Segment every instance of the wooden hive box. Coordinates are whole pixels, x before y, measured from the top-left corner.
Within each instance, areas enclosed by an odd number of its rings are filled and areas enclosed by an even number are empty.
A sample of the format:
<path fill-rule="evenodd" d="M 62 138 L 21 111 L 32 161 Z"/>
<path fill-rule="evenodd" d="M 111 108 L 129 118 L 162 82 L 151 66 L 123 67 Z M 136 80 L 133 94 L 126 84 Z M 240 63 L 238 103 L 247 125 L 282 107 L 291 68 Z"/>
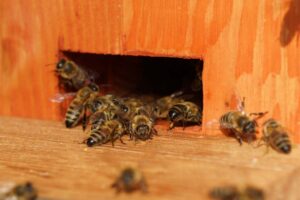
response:
<path fill-rule="evenodd" d="M 299 32 L 299 14 L 300 4 L 298 0 L 274 1 L 270 0 L 260 1 L 173 1 L 165 0 L 161 1 L 119 0 L 89 1 L 17 1 L 5 1 L 0 2 L 1 20 L 1 55 L 0 60 L 1 102 L 0 114 L 5 115 L 32 118 L 62 120 L 61 107 L 48 101 L 52 96 L 58 92 L 57 79 L 51 71 L 55 68 L 43 66 L 57 61 L 59 52 L 64 51 L 99 54 L 176 57 L 183 58 L 196 58 L 204 60 L 203 79 L 203 109 L 204 123 L 217 118 L 228 110 L 228 105 L 234 106 L 235 94 L 246 98 L 246 108 L 248 112 L 269 111 L 269 115 L 279 120 L 289 128 L 294 135 L 296 141 L 300 141 L 299 131 L 300 127 L 299 83 L 300 71 L 299 46 L 296 39 Z"/>
<path fill-rule="evenodd" d="M 299 148 L 295 148 L 292 154 L 285 157 L 276 153 L 262 156 L 264 149 L 254 149 L 249 145 L 239 146 L 233 138 L 219 137 L 203 137 L 202 135 L 222 135 L 220 131 L 204 126 L 204 131 L 193 134 L 168 134 L 164 132 L 154 140 L 137 145 L 129 142 L 125 145 L 117 143 L 114 149 L 109 145 L 98 148 L 87 149 L 74 135 L 83 137 L 84 133 L 79 129 L 66 129 L 61 122 L 64 116 L 62 105 L 52 103 L 49 99 L 59 92 L 57 76 L 53 73 L 55 65 L 47 65 L 56 62 L 62 54 L 73 57 L 90 55 L 94 58 L 107 58 L 111 56 L 131 56 L 164 57 L 188 59 L 199 59 L 203 61 L 203 124 L 207 124 L 229 110 L 236 108 L 236 96 L 246 97 L 246 111 L 251 112 L 269 111 L 268 117 L 274 117 L 280 121 L 291 131 L 294 141 L 300 143 L 300 54 L 298 40 L 300 29 L 300 0 L 170 0 L 90 0 L 86 1 L 68 0 L 0 0 L 0 7 L 0 150 L 0 170 L 4 172 L 0 176 L 0 181 L 5 180 L 23 181 L 30 180 L 37 184 L 42 194 L 50 199 L 98 199 L 99 193 L 106 199 L 112 199 L 116 197 L 109 188 L 120 167 L 130 164 L 137 165 L 143 169 L 149 181 L 150 189 L 148 196 L 132 195 L 130 199 L 203 199 L 209 189 L 220 184 L 255 184 L 264 189 L 269 199 L 278 199 L 283 193 L 287 199 L 299 199 Z M 112 80 L 115 74 L 110 74 L 107 79 Z M 113 61 L 102 65 L 114 65 Z M 123 66 L 128 68 L 134 61 Z M 121 195 L 119 199 L 129 199 Z M 188 133 L 191 129 L 187 129 L 183 132 Z M 45 119 L 55 121 L 40 121 Z"/>

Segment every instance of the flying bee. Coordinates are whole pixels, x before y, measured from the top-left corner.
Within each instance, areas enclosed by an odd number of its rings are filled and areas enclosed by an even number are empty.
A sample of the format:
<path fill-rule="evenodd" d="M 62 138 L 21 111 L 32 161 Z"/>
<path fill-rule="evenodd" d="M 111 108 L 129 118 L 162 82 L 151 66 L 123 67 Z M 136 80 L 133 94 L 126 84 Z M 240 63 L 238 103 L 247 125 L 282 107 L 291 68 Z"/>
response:
<path fill-rule="evenodd" d="M 184 102 L 184 100 L 180 98 L 177 97 L 181 95 L 182 95 L 182 91 L 179 91 L 179 92 L 171 94 L 171 95 L 160 98 L 155 101 L 154 106 L 153 112 L 155 117 L 161 119 L 165 119 L 167 118 L 169 109 L 175 104 L 179 103 Z"/>
<path fill-rule="evenodd" d="M 117 119 L 114 119 L 105 121 L 104 122 L 101 126 L 95 126 L 95 128 L 93 129 L 91 129 L 89 136 L 84 142 L 86 142 L 87 146 L 90 147 L 97 145 L 101 145 L 110 142 L 114 145 L 114 141 L 118 139 L 123 143 L 124 143 L 121 138 L 124 135 L 125 131 L 123 124 Z"/>
<path fill-rule="evenodd" d="M 84 109 L 84 105 L 89 96 L 94 93 L 98 93 L 99 89 L 99 88 L 96 84 L 92 83 L 89 84 L 78 91 L 75 97 L 71 102 L 67 110 L 65 117 L 65 124 L 67 128 L 70 128 L 76 126 L 79 121 Z"/>
<path fill-rule="evenodd" d="M 121 173 L 121 174 L 112 185 L 111 187 L 116 188 L 116 192 L 118 193 L 122 191 L 129 193 L 137 190 L 141 190 L 144 193 L 148 192 L 147 191 L 147 185 L 145 179 L 142 174 L 141 172 L 136 169 L 130 168 L 125 168 Z"/>
<path fill-rule="evenodd" d="M 248 186 L 245 188 L 241 190 L 234 186 L 226 186 L 222 187 L 217 187 L 212 189 L 209 194 L 210 198 L 214 199 L 223 200 L 263 200 L 265 199 L 264 192 L 260 189 L 252 186 Z"/>
<path fill-rule="evenodd" d="M 266 114 L 268 112 L 250 113 L 248 116 L 244 111 L 244 106 L 245 104 L 243 99 L 241 106 L 240 104 L 240 110 L 236 111 L 230 111 L 221 116 L 219 120 L 221 130 L 228 134 L 233 134 L 240 144 L 241 146 L 242 144 L 242 140 L 246 138 L 249 143 L 252 141 L 256 139 L 256 137 L 257 129 L 258 125 L 256 121 L 259 117 L 260 118 Z M 258 116 L 255 118 L 251 118 L 252 114 Z"/>
<path fill-rule="evenodd" d="M 0 199 L 3 200 L 33 200 L 37 199 L 37 191 L 30 182 L 26 182 L 26 183 L 16 185 L 5 192 L 0 194 Z"/>
<path fill-rule="evenodd" d="M 144 110 L 141 108 L 140 108 L 137 114 L 130 120 L 129 131 L 130 139 L 135 138 L 135 140 L 140 139 L 140 140 L 144 140 L 151 139 L 153 135 L 153 134 L 157 135 L 157 132 L 154 127 L 154 121 L 149 115 L 146 110 Z"/>
<path fill-rule="evenodd" d="M 289 154 L 291 151 L 292 147 L 291 142 L 289 138 L 287 130 L 280 124 L 276 121 L 274 119 L 270 119 L 263 123 L 263 135 L 262 139 L 268 147 L 270 146 L 275 150 L 280 153 Z"/>
<path fill-rule="evenodd" d="M 80 67 L 74 62 L 69 60 L 63 59 L 62 59 L 57 63 L 56 67 L 56 70 L 55 70 L 57 74 L 60 79 L 60 84 L 66 85 L 68 87 L 73 88 L 77 90 L 81 88 L 91 81 L 87 72 Z"/>
<path fill-rule="evenodd" d="M 168 116 L 169 121 L 171 122 L 169 128 L 170 129 L 174 128 L 175 126 L 178 122 L 182 122 L 183 126 L 184 129 L 185 127 L 185 123 L 195 123 L 200 125 L 201 124 L 202 114 L 198 106 L 195 104 L 191 102 L 186 101 L 184 102 L 178 103 L 174 105 L 169 109 Z"/>

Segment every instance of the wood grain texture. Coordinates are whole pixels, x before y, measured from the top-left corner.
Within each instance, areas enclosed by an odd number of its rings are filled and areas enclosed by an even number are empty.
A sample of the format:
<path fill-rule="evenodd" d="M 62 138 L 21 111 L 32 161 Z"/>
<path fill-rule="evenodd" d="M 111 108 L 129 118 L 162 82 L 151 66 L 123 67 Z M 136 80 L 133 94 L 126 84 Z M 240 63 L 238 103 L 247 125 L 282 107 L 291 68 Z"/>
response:
<path fill-rule="evenodd" d="M 162 127 L 158 125 L 159 135 L 150 141 L 133 143 L 125 137 L 126 146 L 117 141 L 114 148 L 109 144 L 93 148 L 88 148 L 83 144 L 79 144 L 86 135 L 79 129 L 66 129 L 60 122 L 32 120 L 17 118 L 0 117 L 0 168 L 2 172 L 0 176 L 0 183 L 12 182 L 32 181 L 39 191 L 41 197 L 48 199 L 116 199 L 166 199 L 207 199 L 207 193 L 212 187 L 232 184 L 241 187 L 250 184 L 262 188 L 265 192 L 268 199 L 300 199 L 298 188 L 300 177 L 299 145 L 294 149 L 290 155 L 281 155 L 271 150 L 264 156 L 265 148 L 255 148 L 246 144 L 240 146 L 233 138 L 215 137 L 202 137 L 197 134 L 183 133 L 179 131 L 168 133 Z M 117 196 L 110 186 L 121 169 L 128 166 L 138 167 L 144 174 L 149 186 L 149 193 L 144 195 L 138 192 L 130 195 L 122 194 Z"/>
<path fill-rule="evenodd" d="M 182 0 L 144 0 L 66 1 L 62 0 L 48 1 L 42 1 L 2 0 L 0 4 L 0 37 L 1 41 L 0 56 L 0 82 L 1 86 L 0 99 L 1 106 L 0 111 L 2 115 L 20 116 L 44 119 L 62 119 L 60 105 L 51 104 L 48 99 L 58 92 L 57 81 L 51 71 L 54 67 L 43 67 L 47 64 L 56 62 L 59 50 L 107 54 L 161 56 L 204 59 L 203 85 L 204 89 L 204 124 L 214 119 L 218 119 L 220 115 L 234 107 L 236 96 L 246 97 L 246 108 L 248 112 L 269 111 L 269 117 L 275 117 L 290 129 L 296 140 L 300 142 L 300 106 L 299 102 L 300 82 L 300 54 L 298 40 L 300 31 L 299 18 L 300 0 L 284 0 L 244 1 L 236 0 L 224 1 L 212 0 L 208 1 L 192 0 L 186 1 Z M 207 134 L 215 134 L 208 131 Z"/>

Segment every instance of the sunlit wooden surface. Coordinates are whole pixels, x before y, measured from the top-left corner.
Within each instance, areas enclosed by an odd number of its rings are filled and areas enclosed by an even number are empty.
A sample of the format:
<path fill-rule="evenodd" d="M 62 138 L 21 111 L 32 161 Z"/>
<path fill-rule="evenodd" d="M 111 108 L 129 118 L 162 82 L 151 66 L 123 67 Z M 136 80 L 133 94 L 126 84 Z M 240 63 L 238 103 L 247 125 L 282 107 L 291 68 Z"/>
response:
<path fill-rule="evenodd" d="M 60 122 L 32 120 L 17 118 L 0 117 L 0 183 L 11 182 L 32 181 L 39 191 L 41 197 L 49 199 L 116 199 L 165 199 L 207 199 L 207 194 L 211 187 L 233 184 L 241 187 L 250 184 L 264 189 L 268 199 L 299 199 L 300 195 L 298 187 L 300 183 L 300 152 L 299 147 L 295 147 L 290 155 L 282 155 L 270 150 L 268 154 L 264 155 L 265 151 L 264 147 L 256 149 L 249 145 L 245 144 L 241 147 L 234 139 L 221 136 L 217 137 L 206 137 L 199 134 L 183 134 L 180 127 L 170 134 L 161 128 L 165 126 L 158 126 L 159 135 L 150 141 L 134 143 L 124 136 L 125 146 L 117 141 L 114 148 L 109 144 L 93 148 L 86 148 L 85 144 L 80 144 L 85 135 L 80 128 L 72 129 L 66 129 Z M 125 194 L 116 195 L 110 186 L 118 175 L 120 170 L 127 166 L 134 166 L 141 170 L 146 178 L 149 186 L 149 194 L 142 194 L 138 192 L 129 195 Z M 197 127 L 186 128 L 197 131 Z"/>

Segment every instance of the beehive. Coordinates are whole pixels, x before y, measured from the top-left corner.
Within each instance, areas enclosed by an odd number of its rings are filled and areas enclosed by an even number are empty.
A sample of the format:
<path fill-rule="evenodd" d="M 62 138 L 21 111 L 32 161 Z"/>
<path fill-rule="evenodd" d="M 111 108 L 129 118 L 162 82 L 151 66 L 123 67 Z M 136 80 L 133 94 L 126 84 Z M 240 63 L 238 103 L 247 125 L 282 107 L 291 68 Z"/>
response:
<path fill-rule="evenodd" d="M 220 131 L 205 126 L 227 111 L 236 107 L 236 96 L 246 97 L 246 111 L 251 112 L 268 111 L 268 117 L 276 118 L 289 128 L 296 142 L 300 143 L 300 107 L 299 102 L 300 66 L 298 38 L 300 30 L 300 0 L 264 0 L 260 1 L 242 0 L 103 0 L 96 1 L 58 0 L 1 0 L 0 5 L 0 116 L 0 167 L 1 171 L 0 180 L 20 181 L 29 180 L 35 184 L 43 197 L 67 199 L 112 199 L 116 197 L 110 186 L 119 169 L 128 164 L 136 165 L 144 171 L 149 184 L 149 195 L 132 194 L 131 199 L 205 199 L 210 188 L 224 184 L 253 184 L 264 189 L 269 199 L 275 199 L 283 195 L 287 199 L 299 199 L 299 148 L 295 148 L 290 155 L 281 155 L 274 152 L 264 155 L 265 148 L 254 148 L 249 145 L 239 146 L 235 140 L 222 136 Z M 119 69 L 126 71 L 140 59 L 172 58 L 187 61 L 194 59 L 203 61 L 203 132 L 190 133 L 191 129 L 180 130 L 171 135 L 164 130 L 153 140 L 136 144 L 129 142 L 125 145 L 117 142 L 114 149 L 109 145 L 88 149 L 80 141 L 85 135 L 80 128 L 66 129 L 61 122 L 64 112 L 62 105 L 52 103 L 49 99 L 59 92 L 58 81 L 53 71 L 58 58 L 63 55 L 76 59 L 91 60 L 103 60 L 101 70 L 107 75 L 104 80 L 114 81 L 114 74 L 105 67 L 113 66 L 116 58 L 127 61 Z M 35 118 L 33 119 L 19 119 L 14 117 Z M 219 136 L 203 137 L 202 134 Z M 120 195 L 121 200 L 129 197 Z M 41 121 L 45 119 L 54 121 Z"/>
<path fill-rule="evenodd" d="M 299 83 L 300 73 L 299 46 L 297 42 L 297 36 L 299 32 L 299 15 L 296 10 L 300 8 L 299 0 L 291 0 L 240 1 L 236 0 L 222 1 L 171 1 L 167 0 L 151 1 L 130 0 L 78 1 L 8 1 L 4 0 L 0 2 L 1 28 L 1 64 L 0 68 L 1 74 L 1 105 L 0 115 L 17 116 L 32 118 L 61 120 L 61 107 L 48 101 L 58 91 L 57 84 L 57 79 L 51 71 L 54 67 L 44 67 L 48 64 L 56 62 L 60 52 L 65 51 L 103 55 L 131 55 L 138 56 L 191 58 L 204 60 L 203 81 L 204 123 L 217 118 L 228 109 L 228 104 L 232 105 L 236 94 L 246 98 L 246 108 L 248 112 L 269 111 L 269 116 L 275 117 L 289 128 L 298 142 L 300 141 L 299 131 L 300 127 Z"/>

